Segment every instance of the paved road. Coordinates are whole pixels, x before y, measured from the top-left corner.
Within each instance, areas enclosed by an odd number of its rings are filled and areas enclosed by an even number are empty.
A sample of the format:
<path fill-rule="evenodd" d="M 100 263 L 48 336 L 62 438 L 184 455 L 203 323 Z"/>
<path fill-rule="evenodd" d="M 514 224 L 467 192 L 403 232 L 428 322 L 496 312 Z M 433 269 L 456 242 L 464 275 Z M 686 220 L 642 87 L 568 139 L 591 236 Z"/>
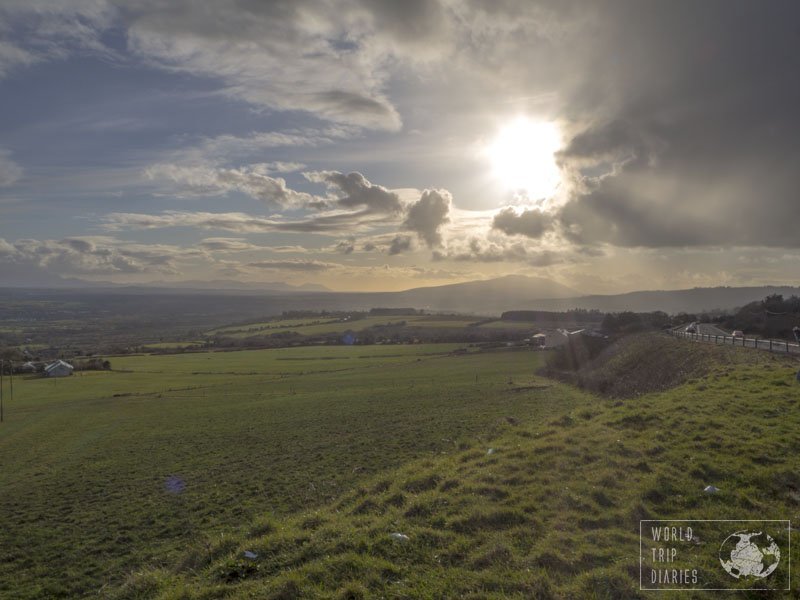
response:
<path fill-rule="evenodd" d="M 716 335 L 727 336 L 731 335 L 731 332 L 726 331 L 720 328 L 715 325 L 711 324 L 700 323 L 698 326 L 699 328 L 698 333 L 712 335 Z"/>
<path fill-rule="evenodd" d="M 800 354 L 800 344 L 790 342 L 783 340 L 757 339 L 749 336 L 734 338 L 729 333 L 712 324 L 698 324 L 698 330 L 696 334 L 690 334 L 685 331 L 688 324 L 673 329 L 673 335 L 690 339 L 694 341 L 731 345 L 754 349 L 766 350 L 791 354 Z"/>

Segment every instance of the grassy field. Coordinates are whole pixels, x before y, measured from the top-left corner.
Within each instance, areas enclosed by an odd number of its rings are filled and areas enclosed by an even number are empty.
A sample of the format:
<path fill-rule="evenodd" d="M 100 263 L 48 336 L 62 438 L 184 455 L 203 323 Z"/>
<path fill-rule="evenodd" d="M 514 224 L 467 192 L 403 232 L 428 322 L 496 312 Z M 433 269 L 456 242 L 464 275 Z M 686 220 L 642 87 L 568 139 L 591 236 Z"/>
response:
<path fill-rule="evenodd" d="M 564 386 L 552 386 L 533 374 L 542 355 L 531 351 L 452 353 L 460 345 L 408 345 L 404 346 L 310 347 L 274 350 L 112 358 L 112 372 L 85 372 L 66 379 L 16 379 L 13 404 L 6 398 L 5 422 L 0 427 L 0 523 L 0 598 L 72 598 L 93 595 L 105 584 L 119 585 L 132 569 L 174 566 L 189 551 L 251 530 L 253 519 L 281 519 L 309 507 L 324 507 L 373 476 L 415 460 L 449 455 L 487 435 L 504 416 L 541 423 L 569 411 L 583 396 Z"/>
<path fill-rule="evenodd" d="M 138 572 L 111 597 L 176 599 L 211 598 L 590 598 L 610 600 L 653 597 L 639 590 L 639 519 L 798 519 L 800 510 L 800 477 L 795 456 L 800 451 L 798 397 L 794 376 L 797 365 L 772 355 L 719 348 L 723 356 L 712 358 L 703 377 L 690 378 L 676 388 L 625 399 L 586 395 L 564 385 L 532 377 L 513 394 L 557 400 L 565 411 L 513 411 L 519 418 L 498 423 L 491 434 L 449 452 L 420 458 L 371 477 L 323 506 L 278 519 L 265 514 L 243 534 L 224 538 L 209 547 L 195 546 L 176 567 Z M 732 580 L 709 555 L 717 553 L 718 540 L 695 539 L 701 586 L 753 586 L 753 582 Z M 784 568 L 771 580 L 755 581 L 755 586 L 786 585 L 786 564 L 798 561 L 797 544 L 788 556 L 787 531 L 775 537 L 783 549 Z M 708 598 L 711 592 L 658 592 L 658 598 Z M 755 598 L 797 597 L 796 593 L 740 592 L 736 597 Z M 720 489 L 715 495 L 703 492 L 708 484 Z M 668 340 L 677 353 L 681 341 Z"/>
<path fill-rule="evenodd" d="M 479 319 L 475 317 L 457 317 L 430 315 L 410 315 L 408 316 L 371 316 L 350 320 L 318 318 L 312 319 L 285 319 L 219 328 L 210 331 L 208 335 L 221 335 L 234 338 L 243 338 L 256 335 L 268 335 L 294 332 L 304 335 L 317 335 L 350 331 L 358 332 L 374 326 L 406 324 L 411 327 L 453 328 L 464 328 Z"/>
<path fill-rule="evenodd" d="M 547 354 L 528 350 L 454 353 L 461 345 L 319 347 L 113 358 L 113 372 L 89 372 L 61 380 L 18 379 L 0 431 L 0 520 L 0 597 L 17 599 L 103 597 L 124 599 L 297 598 L 639 598 L 639 520 L 651 518 L 734 519 L 800 519 L 800 479 L 795 458 L 800 447 L 796 364 L 782 357 L 738 349 L 696 345 L 672 338 L 639 336 L 597 358 L 583 376 L 594 380 L 612 373 L 623 382 L 599 396 L 535 374 Z M 657 378 L 664 390 L 639 395 L 642 376 L 623 377 L 638 365 Z M 705 585 L 731 583 L 717 565 L 703 564 Z M 663 375 L 689 362 L 698 363 L 678 378 Z M 663 360 L 641 361 L 645 349 L 656 347 Z M 712 496 L 702 491 L 708 484 L 721 490 Z M 758 591 L 758 598 L 784 596 Z"/>

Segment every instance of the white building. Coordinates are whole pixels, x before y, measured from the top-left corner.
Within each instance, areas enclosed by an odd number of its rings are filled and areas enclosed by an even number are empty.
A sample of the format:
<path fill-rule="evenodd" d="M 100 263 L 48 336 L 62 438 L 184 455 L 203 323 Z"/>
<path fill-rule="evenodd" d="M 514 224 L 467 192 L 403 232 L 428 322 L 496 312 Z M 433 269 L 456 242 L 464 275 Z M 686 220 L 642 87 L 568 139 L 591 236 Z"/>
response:
<path fill-rule="evenodd" d="M 72 375 L 74 367 L 62 360 L 58 360 L 46 366 L 44 372 L 47 377 L 64 377 Z"/>

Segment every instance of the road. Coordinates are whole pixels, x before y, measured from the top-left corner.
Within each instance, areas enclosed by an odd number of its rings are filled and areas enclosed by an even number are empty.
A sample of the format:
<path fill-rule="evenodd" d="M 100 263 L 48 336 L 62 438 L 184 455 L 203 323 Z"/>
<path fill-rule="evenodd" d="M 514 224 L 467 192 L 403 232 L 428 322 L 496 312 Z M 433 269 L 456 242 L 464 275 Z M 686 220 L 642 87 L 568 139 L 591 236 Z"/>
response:
<path fill-rule="evenodd" d="M 698 333 L 703 334 L 712 335 L 729 336 L 731 332 L 726 331 L 712 324 L 700 323 L 698 326 Z"/>
<path fill-rule="evenodd" d="M 712 324 L 698 323 L 698 330 L 694 335 L 686 332 L 687 325 L 680 326 L 672 330 L 673 335 L 697 341 L 738 346 L 746 348 L 766 350 L 773 352 L 780 352 L 790 354 L 800 354 L 800 344 L 793 343 L 783 340 L 759 339 L 747 336 L 734 338 L 726 331 Z"/>

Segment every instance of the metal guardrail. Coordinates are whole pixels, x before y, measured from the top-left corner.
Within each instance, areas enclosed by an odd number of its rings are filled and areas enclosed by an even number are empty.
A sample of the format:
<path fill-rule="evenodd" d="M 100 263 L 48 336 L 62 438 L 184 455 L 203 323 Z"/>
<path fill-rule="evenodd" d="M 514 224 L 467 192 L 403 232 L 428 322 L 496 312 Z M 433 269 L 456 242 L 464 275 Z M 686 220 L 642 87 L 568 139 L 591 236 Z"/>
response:
<path fill-rule="evenodd" d="M 763 339 L 698 333 L 689 333 L 684 331 L 674 330 L 670 330 L 670 334 L 676 337 L 680 337 L 700 342 L 714 343 L 720 345 L 727 345 L 748 348 L 766 350 L 772 352 L 777 352 L 788 354 L 800 355 L 800 344 L 792 343 L 782 340 Z"/>

